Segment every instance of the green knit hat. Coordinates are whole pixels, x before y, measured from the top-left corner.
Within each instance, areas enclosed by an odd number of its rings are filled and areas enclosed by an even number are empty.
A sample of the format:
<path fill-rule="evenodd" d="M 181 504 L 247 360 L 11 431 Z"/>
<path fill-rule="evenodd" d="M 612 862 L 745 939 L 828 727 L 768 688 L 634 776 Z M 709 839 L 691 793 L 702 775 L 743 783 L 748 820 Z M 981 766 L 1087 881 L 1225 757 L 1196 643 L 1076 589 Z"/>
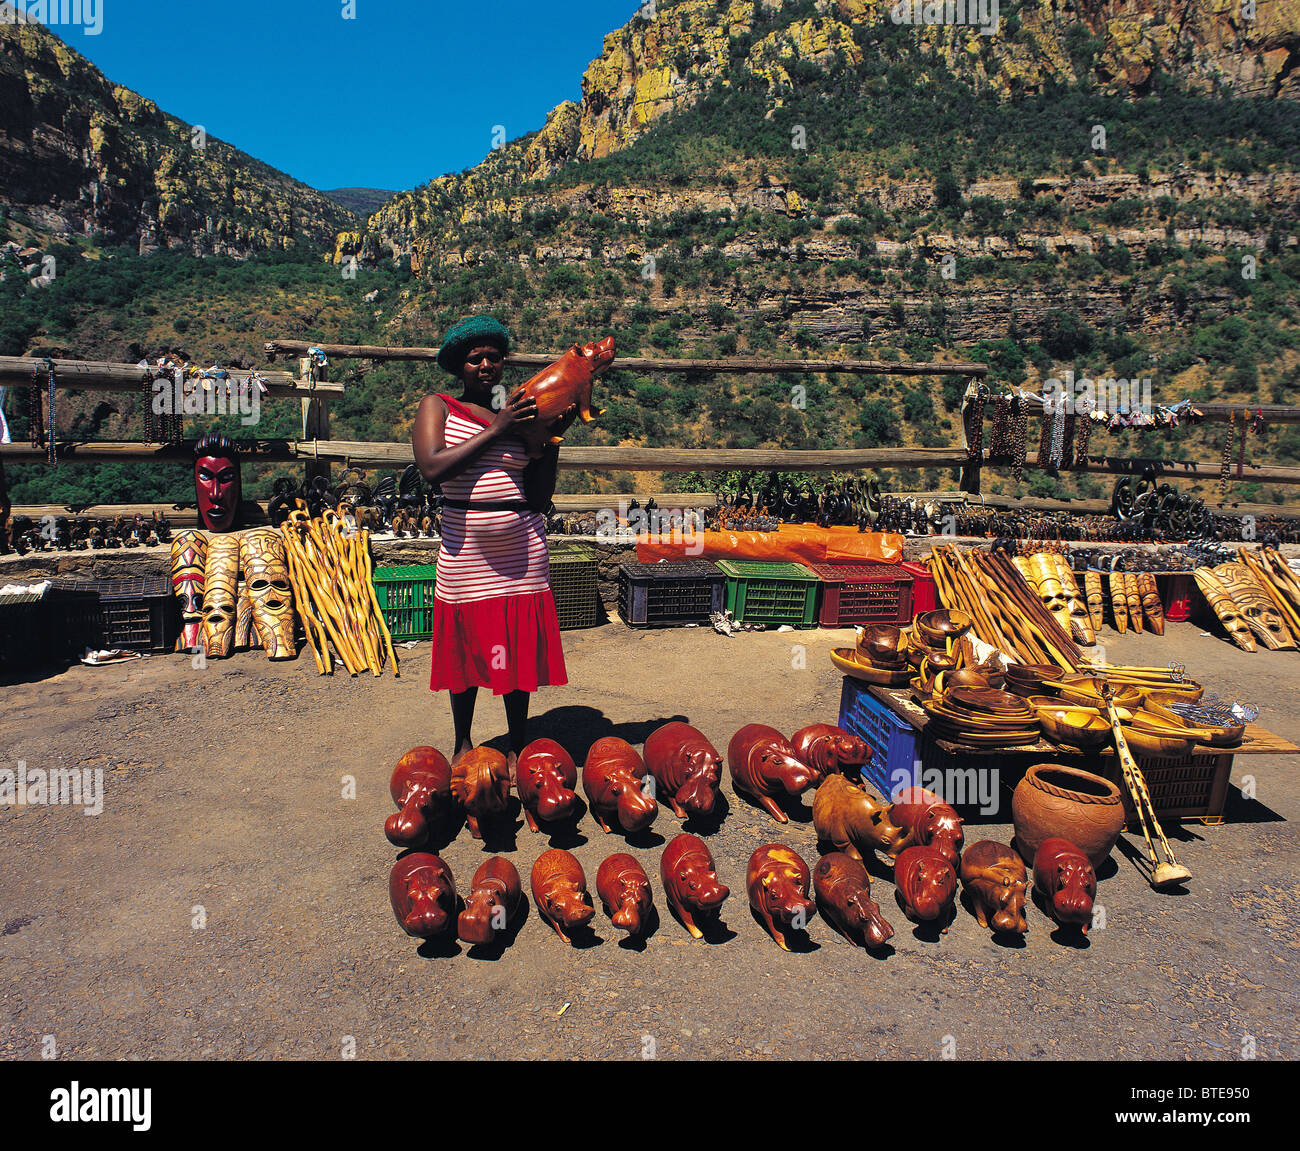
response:
<path fill-rule="evenodd" d="M 498 347 L 507 355 L 510 348 L 510 337 L 507 329 L 498 321 L 490 316 L 481 315 L 464 318 L 448 331 L 442 340 L 437 357 L 437 363 L 454 376 L 459 376 L 467 354 L 474 347 L 485 344 Z"/>

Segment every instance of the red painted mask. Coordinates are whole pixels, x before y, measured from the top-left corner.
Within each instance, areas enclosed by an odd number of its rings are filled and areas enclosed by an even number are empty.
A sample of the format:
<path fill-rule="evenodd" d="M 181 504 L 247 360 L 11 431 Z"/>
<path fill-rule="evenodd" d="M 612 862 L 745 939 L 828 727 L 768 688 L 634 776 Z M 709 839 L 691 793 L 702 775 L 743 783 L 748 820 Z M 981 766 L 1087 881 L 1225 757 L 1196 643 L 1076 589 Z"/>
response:
<path fill-rule="evenodd" d="M 241 481 L 240 466 L 237 460 L 223 456 L 202 456 L 195 461 L 194 473 L 197 503 L 202 528 L 214 532 L 226 532 L 232 529 L 241 498 Z"/>

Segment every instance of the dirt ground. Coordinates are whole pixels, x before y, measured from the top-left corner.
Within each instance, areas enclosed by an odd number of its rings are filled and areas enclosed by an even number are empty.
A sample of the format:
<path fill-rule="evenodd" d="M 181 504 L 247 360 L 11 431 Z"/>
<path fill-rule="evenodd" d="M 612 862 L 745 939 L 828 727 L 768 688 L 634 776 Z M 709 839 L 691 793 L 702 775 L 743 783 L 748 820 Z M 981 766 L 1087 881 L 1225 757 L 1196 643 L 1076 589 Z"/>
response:
<path fill-rule="evenodd" d="M 1024 946 L 1002 946 L 962 907 L 947 935 L 907 923 L 879 866 L 874 891 L 897 935 L 881 955 L 854 948 L 817 917 L 799 950 L 780 952 L 746 906 L 744 865 L 756 846 L 779 840 L 816 860 L 810 801 L 783 827 L 724 785 L 728 811 L 707 839 L 731 893 L 718 932 L 695 942 L 665 908 L 658 865 L 662 844 L 680 829 L 667 807 L 640 838 L 603 834 L 587 812 L 574 833 L 530 834 L 518 813 L 479 843 L 463 828 L 442 851 L 462 889 L 490 850 L 506 852 L 524 878 L 546 846 L 572 848 L 593 883 L 605 855 L 629 849 L 652 877 L 660 923 L 644 942 L 628 942 L 598 908 L 592 935 L 569 947 L 531 909 L 505 948 L 416 942 L 399 929 L 388 904 L 387 873 L 397 853 L 383 836 L 391 768 L 407 748 L 424 742 L 451 751 L 449 706 L 428 691 L 429 644 L 402 651 L 401 678 L 319 678 L 309 655 L 276 665 L 256 651 L 197 668 L 181 654 L 67 672 L 4 687 L 4 768 L 102 767 L 105 781 L 102 814 L 55 806 L 0 806 L 0 1058 L 38 1058 L 50 1044 L 66 1059 L 337 1058 L 353 1044 L 357 1058 L 849 1058 L 1282 1060 L 1300 1056 L 1296 975 L 1300 949 L 1300 757 L 1237 757 L 1225 824 L 1167 827 L 1194 879 L 1184 894 L 1154 893 L 1133 860 L 1142 840 L 1127 835 L 1101 874 L 1106 924 L 1077 946 L 1034 906 Z M 556 737 L 580 759 L 597 736 L 615 733 L 639 745 L 659 723 L 681 717 L 701 728 L 721 750 L 743 723 L 766 722 L 788 733 L 808 722 L 836 720 L 842 683 L 827 654 L 850 633 L 825 631 L 720 636 L 702 628 L 640 633 L 616 623 L 564 635 L 571 684 L 535 696 L 531 735 Z M 1165 663 L 1176 657 L 1217 693 L 1258 702 L 1263 726 L 1300 741 L 1300 654 L 1239 651 L 1190 624 L 1172 624 L 1165 637 L 1105 635 L 1112 662 Z M 967 828 L 967 841 L 1010 838 L 1007 779 L 1000 814 Z M 505 733 L 501 704 L 482 697 L 475 738 L 494 742 Z"/>

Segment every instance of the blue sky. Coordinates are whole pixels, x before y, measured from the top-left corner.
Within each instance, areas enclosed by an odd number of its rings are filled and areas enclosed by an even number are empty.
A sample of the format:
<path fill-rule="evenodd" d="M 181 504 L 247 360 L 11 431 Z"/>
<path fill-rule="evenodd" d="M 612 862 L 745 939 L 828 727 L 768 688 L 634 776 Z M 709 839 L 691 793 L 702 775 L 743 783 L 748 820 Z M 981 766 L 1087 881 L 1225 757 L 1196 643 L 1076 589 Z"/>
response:
<path fill-rule="evenodd" d="M 51 29 L 114 81 L 147 96 L 165 110 L 318 189 L 358 186 L 403 190 L 476 164 L 488 153 L 497 124 L 510 140 L 541 127 L 549 110 L 565 99 L 580 100 L 582 72 L 601 52 L 603 37 L 636 15 L 641 0 L 352 0 L 355 18 L 344 19 L 345 0 L 261 0 L 257 3 L 191 5 L 181 0 L 98 0 L 102 17 L 98 35 L 70 25 Z"/>

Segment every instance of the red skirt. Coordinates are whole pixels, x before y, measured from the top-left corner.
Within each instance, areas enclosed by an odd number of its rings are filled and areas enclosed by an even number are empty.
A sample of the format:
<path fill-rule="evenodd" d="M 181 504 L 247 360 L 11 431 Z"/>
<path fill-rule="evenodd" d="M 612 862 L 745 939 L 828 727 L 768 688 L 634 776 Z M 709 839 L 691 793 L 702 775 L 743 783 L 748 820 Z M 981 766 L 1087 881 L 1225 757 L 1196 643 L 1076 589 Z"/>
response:
<path fill-rule="evenodd" d="M 534 692 L 540 686 L 561 686 L 568 683 L 556 610 L 551 590 L 513 595 L 453 604 L 436 598 L 433 605 L 432 634 L 433 650 L 430 689 L 460 693 L 471 687 L 490 687 L 497 696 L 516 690 Z"/>

